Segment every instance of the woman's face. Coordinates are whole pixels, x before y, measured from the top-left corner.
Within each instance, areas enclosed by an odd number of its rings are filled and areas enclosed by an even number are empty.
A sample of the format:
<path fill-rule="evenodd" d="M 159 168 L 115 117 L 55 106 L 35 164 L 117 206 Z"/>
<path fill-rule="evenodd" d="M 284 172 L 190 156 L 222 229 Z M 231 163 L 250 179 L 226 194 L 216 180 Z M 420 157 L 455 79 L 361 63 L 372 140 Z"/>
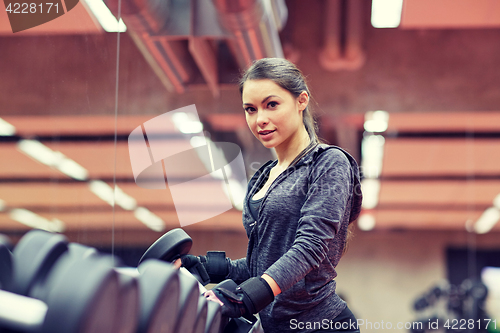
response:
<path fill-rule="evenodd" d="M 271 80 L 267 79 L 261 80 L 248 80 L 244 83 L 242 96 L 243 106 L 245 111 L 247 124 L 255 137 L 267 148 L 275 148 L 284 143 L 288 143 L 299 134 L 299 130 L 304 128 L 302 117 L 302 112 L 308 104 L 308 94 L 304 91 L 296 98 L 287 90 L 282 88 Z"/>

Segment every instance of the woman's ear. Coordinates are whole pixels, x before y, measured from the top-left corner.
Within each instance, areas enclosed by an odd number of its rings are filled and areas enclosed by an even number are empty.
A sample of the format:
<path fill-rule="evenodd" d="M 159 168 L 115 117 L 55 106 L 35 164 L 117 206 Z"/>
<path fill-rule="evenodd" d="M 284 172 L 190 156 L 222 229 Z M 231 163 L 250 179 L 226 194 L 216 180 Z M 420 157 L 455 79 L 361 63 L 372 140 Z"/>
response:
<path fill-rule="evenodd" d="M 306 91 L 302 91 L 300 95 L 299 95 L 297 99 L 299 111 L 303 111 L 307 106 L 309 101 L 309 96 L 307 92 Z"/>

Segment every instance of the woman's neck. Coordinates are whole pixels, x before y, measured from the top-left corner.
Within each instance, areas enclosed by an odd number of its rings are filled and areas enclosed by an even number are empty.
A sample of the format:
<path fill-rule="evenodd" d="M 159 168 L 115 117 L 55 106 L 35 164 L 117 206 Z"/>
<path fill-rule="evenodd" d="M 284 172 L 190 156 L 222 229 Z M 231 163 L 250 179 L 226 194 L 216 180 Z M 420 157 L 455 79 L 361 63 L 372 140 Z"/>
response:
<path fill-rule="evenodd" d="M 294 159 L 310 144 L 311 140 L 307 131 L 304 127 L 294 136 L 279 146 L 275 147 L 275 149 L 277 156 L 278 162 L 276 166 L 281 169 L 287 168 Z"/>

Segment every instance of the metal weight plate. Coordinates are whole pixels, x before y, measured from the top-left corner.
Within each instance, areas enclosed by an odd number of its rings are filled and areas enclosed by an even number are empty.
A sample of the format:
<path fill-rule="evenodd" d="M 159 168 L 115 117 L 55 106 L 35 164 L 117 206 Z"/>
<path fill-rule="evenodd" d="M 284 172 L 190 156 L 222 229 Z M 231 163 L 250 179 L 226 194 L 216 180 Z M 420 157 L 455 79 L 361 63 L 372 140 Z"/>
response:
<path fill-rule="evenodd" d="M 150 259 L 141 263 L 138 268 L 139 273 L 140 313 L 139 324 L 137 333 L 175 333 L 174 329 L 178 318 L 178 314 L 180 287 L 178 272 L 172 264 L 152 259 Z"/>
<path fill-rule="evenodd" d="M 99 255 L 99 252 L 94 248 L 80 244 L 76 243 L 69 243 L 68 246 L 68 251 L 70 255 L 78 257 L 83 259 L 92 256 Z"/>
<path fill-rule="evenodd" d="M 147 249 L 139 261 L 139 264 L 148 259 L 156 259 L 168 262 L 171 262 L 182 254 L 188 254 L 192 246 L 192 239 L 183 229 L 177 228 L 169 231 L 162 236 Z"/>
<path fill-rule="evenodd" d="M 10 250 L 11 246 L 10 240 L 4 235 L 0 235 L 0 289 L 6 290 L 10 290 L 13 276 L 13 258 L 12 254 Z"/>
<path fill-rule="evenodd" d="M 176 325 L 175 332 L 180 332 L 193 333 L 194 326 L 198 309 L 198 302 L 200 295 L 198 284 L 198 281 L 194 277 L 185 275 L 183 274 L 179 274 L 180 286 L 179 305 L 178 320 Z"/>
<path fill-rule="evenodd" d="M 139 289 L 137 277 L 121 273 L 118 271 L 120 289 L 119 302 L 119 313 L 115 327 L 116 328 L 115 332 L 122 333 L 135 333 L 139 322 L 140 300 Z"/>
<path fill-rule="evenodd" d="M 45 286 L 50 292 L 46 294 L 46 298 L 41 300 L 47 304 L 48 309 L 41 333 L 88 333 L 103 332 L 118 333 L 114 329 L 119 308 L 118 303 L 120 290 L 117 272 L 112 267 L 113 260 L 108 255 L 94 256 L 83 259 L 75 258 L 66 254 L 54 267 L 47 278 Z"/>
<path fill-rule="evenodd" d="M 193 333 L 205 333 L 206 324 L 207 320 L 207 314 L 208 306 L 207 302 L 210 302 L 203 296 L 199 296 L 197 313 L 194 325 Z"/>
<path fill-rule="evenodd" d="M 22 237 L 13 251 L 14 263 L 14 276 L 11 291 L 15 293 L 28 296 L 32 287 L 36 284 L 41 283 L 46 277 L 53 266 L 63 253 L 67 252 L 68 244 L 66 237 L 60 234 L 51 233 L 39 230 L 31 230 Z"/>
<path fill-rule="evenodd" d="M 219 333 L 221 330 L 221 306 L 217 303 L 213 301 L 207 301 L 207 318 L 205 330 L 205 333 Z"/>

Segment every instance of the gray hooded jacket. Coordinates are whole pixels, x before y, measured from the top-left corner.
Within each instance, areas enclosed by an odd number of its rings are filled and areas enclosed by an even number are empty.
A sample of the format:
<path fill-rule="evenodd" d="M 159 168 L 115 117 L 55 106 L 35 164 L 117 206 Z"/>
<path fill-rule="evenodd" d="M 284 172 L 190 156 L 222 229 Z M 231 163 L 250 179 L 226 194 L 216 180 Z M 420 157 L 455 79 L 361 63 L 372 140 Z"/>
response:
<path fill-rule="evenodd" d="M 335 269 L 342 255 L 346 239 L 348 225 L 357 218 L 360 212 L 362 198 L 358 166 L 355 160 L 345 151 L 337 147 L 324 144 L 319 144 L 296 163 L 287 169 L 274 181 L 262 200 L 257 221 L 250 214 L 248 201 L 263 185 L 271 168 L 276 165 L 277 161 L 269 161 L 256 172 L 249 182 L 243 210 L 243 224 L 249 240 L 246 258 L 231 260 L 228 277 L 239 283 L 251 277 L 260 276 L 265 273 L 272 277 L 281 289 L 282 293 L 276 296 L 275 301 L 259 313 L 265 332 L 308 332 L 307 328 L 298 330 L 298 323 L 320 323 L 332 320 L 346 307 L 345 302 L 336 295 Z"/>

